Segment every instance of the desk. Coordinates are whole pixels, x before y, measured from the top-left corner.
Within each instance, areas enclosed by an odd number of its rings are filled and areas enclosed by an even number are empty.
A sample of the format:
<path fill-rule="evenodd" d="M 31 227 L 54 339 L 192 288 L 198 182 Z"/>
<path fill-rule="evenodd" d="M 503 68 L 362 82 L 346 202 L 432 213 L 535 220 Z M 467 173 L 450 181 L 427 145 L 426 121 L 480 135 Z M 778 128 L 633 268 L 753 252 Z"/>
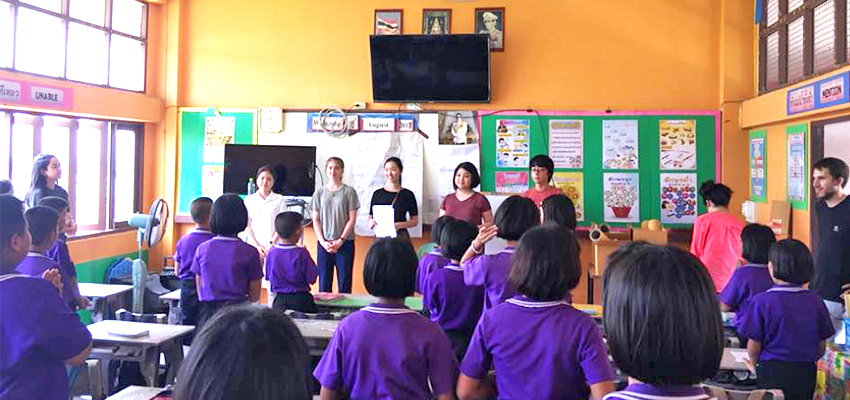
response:
<path fill-rule="evenodd" d="M 135 361 L 140 362 L 141 370 L 148 386 L 155 386 L 160 352 L 164 353 L 166 363 L 171 365 L 167 379 L 171 383 L 183 360 L 182 344 L 179 338 L 195 330 L 194 326 L 156 324 L 110 320 L 104 320 L 88 326 L 93 342 L 93 347 L 90 357 L 100 359 L 104 393 L 110 393 L 112 389 L 109 374 L 109 361 L 113 359 Z M 142 327 L 149 330 L 149 334 L 145 336 L 134 338 L 112 335 L 109 331 L 128 327 Z"/>
<path fill-rule="evenodd" d="M 324 300 L 316 298 L 315 303 L 320 309 L 324 308 L 328 311 L 333 311 L 333 309 L 345 309 L 349 311 L 354 311 L 365 307 L 373 303 L 377 302 L 377 298 L 367 294 L 342 294 L 343 297 L 335 300 Z M 422 297 L 407 297 L 404 304 L 411 309 L 419 312 L 423 312 L 423 306 Z"/>
<path fill-rule="evenodd" d="M 169 305 L 168 322 L 170 324 L 179 324 L 181 320 L 181 316 L 177 314 L 176 310 L 180 300 L 182 290 L 178 289 L 160 296 L 159 298 L 160 302 L 166 303 Z"/>
<path fill-rule="evenodd" d="M 98 321 L 106 319 L 115 319 L 113 310 L 109 305 L 110 300 L 118 300 L 119 296 L 132 290 L 134 286 L 128 285 L 105 284 L 89 283 L 78 283 L 80 295 L 94 300 L 101 299 L 101 301 L 94 301 L 95 308 L 92 317 L 93 321 Z"/>
<path fill-rule="evenodd" d="M 747 354 L 747 350 L 738 348 L 724 348 L 723 355 L 721 361 L 720 368 L 721 370 L 738 371 L 749 371 L 745 363 L 736 361 L 736 360 L 732 353 L 740 353 Z"/>
<path fill-rule="evenodd" d="M 322 356 L 330 340 L 333 336 L 335 331 L 339 325 L 340 321 L 332 320 L 292 319 L 302 335 L 307 342 L 309 350 L 311 356 Z"/>

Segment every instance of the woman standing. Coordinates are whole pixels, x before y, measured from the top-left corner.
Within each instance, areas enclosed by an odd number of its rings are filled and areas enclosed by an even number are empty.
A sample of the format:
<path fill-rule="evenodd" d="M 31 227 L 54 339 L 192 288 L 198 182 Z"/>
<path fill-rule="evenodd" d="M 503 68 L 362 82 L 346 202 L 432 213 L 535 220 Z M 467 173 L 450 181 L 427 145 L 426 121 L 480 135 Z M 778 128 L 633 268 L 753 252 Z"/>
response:
<path fill-rule="evenodd" d="M 369 212 L 370 217 L 368 222 L 370 229 L 374 229 L 377 223 L 373 218 L 373 207 L 377 205 L 388 205 L 393 207 L 395 227 L 397 231 L 397 236 L 405 240 L 410 241 L 410 236 L 407 229 L 414 227 L 418 224 L 418 208 L 415 196 L 413 192 L 407 189 L 401 188 L 401 175 L 403 171 L 403 165 L 401 160 L 396 157 L 391 157 L 384 162 L 384 175 L 386 179 L 384 187 L 375 191 L 371 200 Z M 410 219 L 406 219 L 409 213 Z"/>
<path fill-rule="evenodd" d="M 28 208 L 35 207 L 44 197 L 59 197 L 68 202 L 68 194 L 66 190 L 57 184 L 62 172 L 60 162 L 55 156 L 48 154 L 39 154 L 34 158 L 31 179 L 31 185 L 25 197 L 26 203 Z M 71 213 L 66 213 L 65 225 L 60 238 L 64 240 L 67 234 L 72 235 L 76 233 L 77 227 Z"/>
<path fill-rule="evenodd" d="M 728 206 L 733 192 L 730 188 L 720 183 L 709 180 L 701 185 L 699 192 L 708 209 L 708 213 L 698 216 L 693 226 L 693 234 L 690 251 L 706 266 L 714 284 L 717 294 L 722 291 L 731 277 L 737 264 L 741 259 L 742 250 L 741 233 L 745 224 L 729 213 Z"/>
<path fill-rule="evenodd" d="M 351 187 L 342 183 L 342 177 L 344 170 L 344 161 L 337 157 L 330 157 L 326 163 L 326 174 L 328 178 L 328 182 L 314 193 L 311 204 L 314 229 L 318 240 L 317 251 L 317 262 L 320 284 L 320 292 L 330 292 L 332 288 L 334 266 L 337 270 L 338 288 L 340 293 L 351 293 L 353 263 L 355 251 L 354 240 L 354 228 L 357 210 L 360 206 L 356 191 Z"/>
<path fill-rule="evenodd" d="M 480 176 L 476 167 L 471 162 L 463 162 L 455 168 L 453 186 L 456 191 L 448 195 L 444 198 L 440 209 L 439 216 L 449 215 L 457 219 L 465 221 L 475 226 L 480 226 L 482 223 L 488 226 L 493 224 L 493 215 L 490 204 L 486 197 L 480 193 L 472 190 L 480 184 Z"/>
<path fill-rule="evenodd" d="M 270 165 L 264 165 L 258 169 L 256 176 L 257 191 L 245 198 L 244 202 L 249 214 L 248 226 L 246 230 L 247 242 L 257 248 L 261 256 L 265 256 L 277 238 L 274 225 L 275 218 L 280 213 L 286 211 L 285 201 L 282 195 L 272 192 L 275 181 Z"/>

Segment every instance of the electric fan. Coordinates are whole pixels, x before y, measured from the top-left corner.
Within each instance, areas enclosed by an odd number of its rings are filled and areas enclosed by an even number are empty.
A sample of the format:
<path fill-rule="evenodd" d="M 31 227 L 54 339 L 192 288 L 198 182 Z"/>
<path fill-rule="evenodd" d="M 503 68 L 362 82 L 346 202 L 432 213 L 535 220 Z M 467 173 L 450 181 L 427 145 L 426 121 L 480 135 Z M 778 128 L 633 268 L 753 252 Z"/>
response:
<path fill-rule="evenodd" d="M 133 291 L 133 303 L 132 308 L 134 313 L 143 313 L 144 303 L 145 283 L 147 279 L 147 267 L 142 258 L 142 251 L 144 247 L 150 249 L 159 244 L 162 239 L 167 228 L 169 215 L 169 208 L 166 202 L 162 198 L 154 200 L 150 208 L 148 214 L 133 214 L 128 222 L 130 226 L 138 228 L 138 234 L 137 238 L 138 248 L 138 258 L 133 261 L 132 273 Z"/>

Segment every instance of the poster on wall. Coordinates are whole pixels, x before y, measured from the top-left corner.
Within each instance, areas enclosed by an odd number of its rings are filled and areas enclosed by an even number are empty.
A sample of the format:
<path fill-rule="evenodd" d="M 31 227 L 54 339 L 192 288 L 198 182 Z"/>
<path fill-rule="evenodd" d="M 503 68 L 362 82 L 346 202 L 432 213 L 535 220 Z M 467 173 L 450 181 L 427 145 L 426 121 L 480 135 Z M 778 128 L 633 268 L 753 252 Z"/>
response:
<path fill-rule="evenodd" d="M 659 125 L 660 147 L 660 170 L 692 170 L 696 169 L 696 124 L 695 120 L 660 120 Z"/>
<path fill-rule="evenodd" d="M 215 200 L 223 194 L 224 165 L 202 165 L 202 177 L 201 181 L 202 187 L 202 196 Z"/>
<path fill-rule="evenodd" d="M 604 222 L 619 223 L 640 222 L 639 186 L 639 175 L 636 173 L 603 173 L 604 189 Z"/>
<path fill-rule="evenodd" d="M 496 193 L 523 193 L 529 188 L 528 179 L 528 172 L 514 172 L 498 171 L 496 174 Z"/>
<path fill-rule="evenodd" d="M 440 126 L 439 145 L 460 145 L 477 144 L 479 141 L 479 135 L 474 112 L 470 111 L 458 111 L 446 116 L 441 114 L 440 119 Z"/>
<path fill-rule="evenodd" d="M 579 169 L 583 168 L 583 138 L 584 134 L 583 125 L 583 120 L 549 120 L 549 155 L 553 160 L 555 168 Z"/>
<path fill-rule="evenodd" d="M 235 117 L 206 117 L 205 122 L 205 130 L 203 156 L 203 163 L 224 163 L 224 148 L 226 144 L 233 144 L 235 139 Z"/>
<path fill-rule="evenodd" d="M 529 148 L 530 126 L 528 120 L 503 120 L 497 120 L 497 164 L 496 166 L 500 168 L 527 168 L 529 164 Z"/>
<path fill-rule="evenodd" d="M 802 204 L 805 208 L 806 194 L 808 187 L 808 175 L 806 169 L 806 145 L 805 140 L 806 136 L 806 132 L 789 132 L 787 138 L 787 195 L 788 201 L 793 205 Z M 795 127 L 788 127 L 790 129 Z"/>
<path fill-rule="evenodd" d="M 749 158 L 750 200 L 763 203 L 766 202 L 766 135 L 764 131 L 759 131 L 750 133 L 749 148 Z"/>
<path fill-rule="evenodd" d="M 561 189 L 568 198 L 570 198 L 574 205 L 576 212 L 576 217 L 578 222 L 584 221 L 584 195 L 583 174 L 579 172 L 555 172 L 553 176 L 553 185 Z"/>
<path fill-rule="evenodd" d="M 697 214 L 697 177 L 695 173 L 680 174 L 666 173 L 660 175 L 661 188 L 660 193 L 661 222 L 664 224 L 693 224 Z"/>
<path fill-rule="evenodd" d="M 638 120 L 604 120 L 602 128 L 603 142 L 603 169 L 638 169 Z"/>

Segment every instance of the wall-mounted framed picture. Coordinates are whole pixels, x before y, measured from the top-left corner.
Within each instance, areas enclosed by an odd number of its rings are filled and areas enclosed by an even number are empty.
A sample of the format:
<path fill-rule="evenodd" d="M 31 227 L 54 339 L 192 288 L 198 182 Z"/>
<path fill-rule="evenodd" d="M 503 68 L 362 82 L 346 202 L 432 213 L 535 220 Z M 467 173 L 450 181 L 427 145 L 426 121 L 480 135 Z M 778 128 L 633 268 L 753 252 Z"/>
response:
<path fill-rule="evenodd" d="M 451 9 L 423 9 L 422 26 L 422 35 L 443 35 L 451 33 Z"/>
<path fill-rule="evenodd" d="M 491 51 L 498 52 L 504 51 L 505 21 L 505 8 L 475 8 L 475 32 L 482 34 L 488 34 L 490 38 L 490 47 Z"/>
<path fill-rule="evenodd" d="M 374 35 L 401 35 L 403 31 L 402 28 L 402 24 L 403 10 L 399 9 L 381 9 L 375 10 L 374 25 Z"/>

